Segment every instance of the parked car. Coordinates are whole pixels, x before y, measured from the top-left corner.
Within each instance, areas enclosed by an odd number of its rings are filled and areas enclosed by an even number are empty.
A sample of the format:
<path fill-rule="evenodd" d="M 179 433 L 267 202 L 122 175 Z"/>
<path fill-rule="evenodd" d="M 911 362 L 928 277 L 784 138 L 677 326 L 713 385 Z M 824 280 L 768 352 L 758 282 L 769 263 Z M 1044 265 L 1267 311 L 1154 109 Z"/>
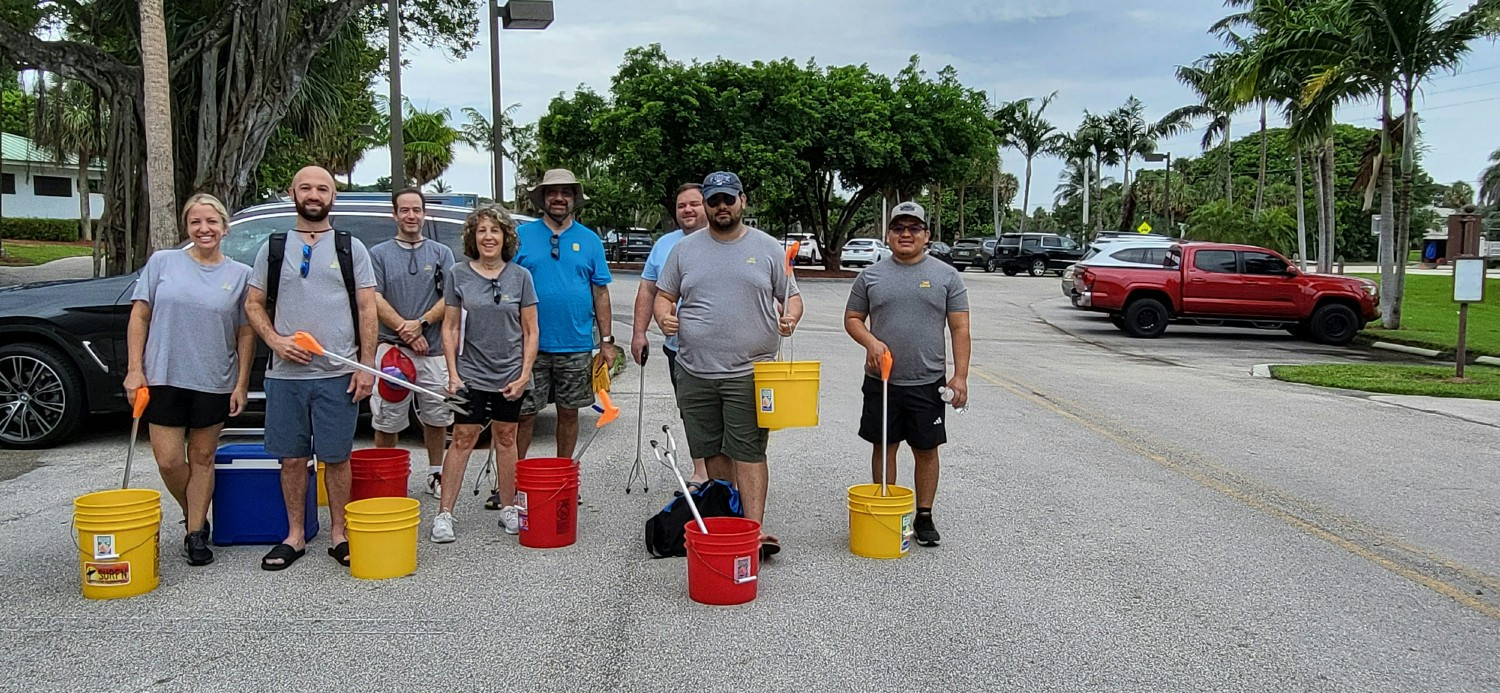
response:
<path fill-rule="evenodd" d="M 960 239 L 952 245 L 951 263 L 960 273 L 971 266 L 983 268 L 987 271 L 994 271 L 991 262 L 995 248 L 995 239 L 990 237 Z"/>
<path fill-rule="evenodd" d="M 933 257 L 949 264 L 953 264 L 952 247 L 945 243 L 937 241 L 930 241 L 927 245 L 926 251 L 929 256 Z"/>
<path fill-rule="evenodd" d="M 39 283 L 0 289 L 0 413 L 0 446 L 15 448 L 44 448 L 66 441 L 87 414 L 129 411 L 122 388 L 127 362 L 126 330 L 137 273 L 112 277 Z M 225 255 L 251 265 L 259 249 L 272 232 L 292 230 L 296 208 L 287 201 L 250 207 L 234 215 L 222 246 Z M 338 200 L 331 215 L 333 227 L 349 232 L 369 247 L 395 236 L 390 201 Z M 471 209 L 429 204 L 423 234 L 452 248 L 456 257 L 462 258 L 462 224 Z M 268 351 L 260 344 L 252 369 L 252 390 L 260 390 Z M 519 221 L 531 221 L 530 217 L 515 215 Z"/>
<path fill-rule="evenodd" d="M 892 252 L 884 242 L 874 239 L 862 238 L 850 239 L 844 246 L 840 259 L 841 267 L 867 267 L 891 256 Z"/>
<path fill-rule="evenodd" d="M 799 242 L 798 253 L 792 262 L 797 265 L 808 264 L 818 265 L 824 261 L 820 246 L 812 234 L 806 233 L 788 233 L 782 242 L 784 248 L 789 248 L 793 242 Z"/>
<path fill-rule="evenodd" d="M 652 236 L 644 229 L 631 229 L 627 231 L 610 230 L 606 233 L 603 240 L 607 257 L 610 261 L 619 262 L 644 262 L 649 255 L 654 243 Z"/>
<path fill-rule="evenodd" d="M 1137 241 L 1133 239 L 1124 239 L 1114 242 L 1099 242 L 1093 243 L 1080 261 L 1066 268 L 1062 274 L 1061 287 L 1063 295 L 1070 298 L 1074 306 L 1078 305 L 1079 294 L 1076 289 L 1075 274 L 1085 266 L 1114 266 L 1163 267 L 1169 252 L 1175 243 L 1169 240 Z"/>
<path fill-rule="evenodd" d="M 1374 282 L 1361 278 L 1303 273 L 1276 252 L 1253 246 L 1212 243 L 1193 243 L 1172 245 L 1162 267 L 1108 266 L 1084 266 L 1077 275 L 1080 307 L 1108 314 L 1116 327 L 1135 337 L 1152 338 L 1162 335 L 1170 322 L 1289 330 L 1294 335 L 1330 345 L 1348 345 L 1364 325 L 1379 317 L 1378 289 Z"/>
<path fill-rule="evenodd" d="M 1028 232 L 1003 234 L 991 262 L 993 269 L 999 269 L 1010 277 L 1024 271 L 1035 277 L 1043 276 L 1050 271 L 1061 275 L 1066 267 L 1078 261 L 1084 256 L 1086 249 L 1071 239 L 1057 234 Z"/>

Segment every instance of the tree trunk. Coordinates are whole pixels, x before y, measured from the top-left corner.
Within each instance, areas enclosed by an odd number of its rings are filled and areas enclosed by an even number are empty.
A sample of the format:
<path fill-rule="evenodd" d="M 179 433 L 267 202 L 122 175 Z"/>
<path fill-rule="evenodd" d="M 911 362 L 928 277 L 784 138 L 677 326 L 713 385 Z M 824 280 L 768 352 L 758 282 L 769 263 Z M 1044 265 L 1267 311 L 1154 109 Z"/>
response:
<path fill-rule="evenodd" d="M 957 203 L 959 218 L 959 233 L 958 238 L 966 238 L 966 218 L 965 199 L 966 185 L 958 185 Z"/>
<path fill-rule="evenodd" d="M 1330 253 L 1327 241 L 1327 218 L 1324 205 L 1325 187 L 1323 183 L 1325 177 L 1323 167 L 1321 153 L 1314 153 L 1313 160 L 1314 193 L 1317 216 L 1317 237 L 1318 251 L 1317 272 L 1322 273 L 1327 273 L 1327 264 L 1324 260 Z"/>
<path fill-rule="evenodd" d="M 1327 261 L 1328 271 L 1332 273 L 1337 257 L 1337 247 L 1336 170 L 1333 139 L 1331 134 L 1325 139 L 1323 154 L 1323 165 L 1325 170 L 1324 183 L 1325 189 L 1324 200 L 1325 214 L 1327 218 L 1327 242 L 1330 253 Z"/>
<path fill-rule="evenodd" d="M 1089 225 L 1090 199 L 1090 162 L 1086 159 L 1082 161 L 1083 169 L 1083 178 L 1082 229 L 1086 236 Z"/>
<path fill-rule="evenodd" d="M 1262 99 L 1260 111 L 1260 159 L 1258 172 L 1256 194 L 1254 206 L 1254 214 L 1258 216 L 1262 210 L 1267 164 L 1268 149 L 1267 136 L 1267 102 Z"/>
<path fill-rule="evenodd" d="M 140 53 L 142 61 L 145 135 L 145 151 L 150 217 L 150 252 L 177 246 L 180 236 L 176 221 L 175 170 L 173 155 L 172 94 L 170 85 L 163 0 L 142 0 L 140 4 Z"/>
<path fill-rule="evenodd" d="M 1094 178 L 1095 191 L 1094 200 L 1101 210 L 1103 208 L 1102 185 L 1102 153 L 1096 150 L 1094 170 L 1096 174 Z M 1095 227 L 1094 234 L 1095 239 L 1103 230 L 1103 216 L 1102 211 L 1097 211 L 1094 215 L 1094 223 Z"/>
<path fill-rule="evenodd" d="M 1391 161 L 1387 156 L 1382 163 L 1379 170 L 1381 196 L 1380 211 L 1382 217 L 1379 230 L 1380 236 L 1378 264 L 1381 283 L 1380 289 L 1381 301 L 1382 325 L 1385 329 L 1399 329 L 1399 319 L 1393 308 L 1393 297 L 1396 287 L 1394 260 L 1397 250 L 1395 241 L 1394 196 L 1394 168 Z"/>
<path fill-rule="evenodd" d="M 1401 184 L 1397 209 L 1396 228 L 1396 255 L 1398 259 L 1395 269 L 1396 288 L 1392 298 L 1394 322 L 1398 329 L 1401 322 L 1406 272 L 1406 260 L 1410 244 L 1411 222 L 1411 191 L 1414 173 L 1415 142 L 1418 136 L 1418 126 L 1414 109 L 1414 85 L 1409 83 L 1403 86 L 1404 111 L 1401 168 Z"/>
<path fill-rule="evenodd" d="M 1029 203 L 1029 197 L 1032 175 L 1032 168 L 1033 158 L 1029 155 L 1026 160 L 1025 178 L 1023 192 L 1023 213 L 1019 228 L 1020 232 L 1025 233 L 1027 226 L 1027 218 L 1030 210 Z M 998 198 L 998 179 L 997 177 L 996 190 L 996 195 Z"/>
<path fill-rule="evenodd" d="M 1308 254 L 1305 208 L 1306 202 L 1303 175 L 1303 152 L 1299 147 L 1295 152 L 1296 159 L 1295 168 L 1295 180 L 1297 205 L 1296 210 L 1299 269 L 1306 272 Z"/>
<path fill-rule="evenodd" d="M 1223 152 L 1223 170 L 1225 177 L 1225 182 L 1226 202 L 1233 205 L 1234 201 L 1233 190 L 1233 177 L 1232 156 L 1231 125 L 1226 121 L 1225 126 L 1225 130 L 1221 147 Z"/>
<path fill-rule="evenodd" d="M 78 158 L 77 177 L 77 187 L 80 197 L 80 240 L 91 241 L 93 237 L 91 218 L 91 188 L 88 176 L 88 168 L 91 156 L 89 151 L 81 150 L 77 154 Z"/>
<path fill-rule="evenodd" d="M 941 243 L 942 239 L 941 212 L 942 214 L 942 192 L 940 184 L 934 183 L 931 187 L 931 192 L 933 208 L 933 240 Z"/>

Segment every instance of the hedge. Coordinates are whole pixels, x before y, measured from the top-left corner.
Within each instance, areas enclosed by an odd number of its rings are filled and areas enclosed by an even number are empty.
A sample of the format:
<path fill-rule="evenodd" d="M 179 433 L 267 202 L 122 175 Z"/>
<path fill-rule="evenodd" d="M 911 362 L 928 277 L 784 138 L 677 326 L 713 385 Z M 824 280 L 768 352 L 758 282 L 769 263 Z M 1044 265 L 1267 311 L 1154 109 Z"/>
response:
<path fill-rule="evenodd" d="M 76 241 L 80 238 L 80 227 L 78 219 L 6 218 L 0 220 L 0 238 L 9 240 Z"/>

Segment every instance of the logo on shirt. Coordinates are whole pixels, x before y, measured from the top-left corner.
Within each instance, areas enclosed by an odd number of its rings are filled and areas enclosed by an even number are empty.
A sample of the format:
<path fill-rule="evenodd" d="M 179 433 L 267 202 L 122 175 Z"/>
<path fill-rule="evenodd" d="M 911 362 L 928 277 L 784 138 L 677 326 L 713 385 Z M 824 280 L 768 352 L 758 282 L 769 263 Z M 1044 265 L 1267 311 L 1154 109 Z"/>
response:
<path fill-rule="evenodd" d="M 227 292 L 233 291 L 232 286 L 226 282 L 221 287 L 221 289 Z"/>
<path fill-rule="evenodd" d="M 924 280 L 919 283 L 918 288 L 924 289 L 932 287 L 931 282 L 927 280 Z"/>
<path fill-rule="evenodd" d="M 432 270 L 432 266 L 433 265 L 429 264 L 428 265 L 424 265 L 422 272 L 427 272 Z"/>
<path fill-rule="evenodd" d="M 580 251 L 580 245 L 577 243 L 573 243 L 572 245 L 572 249 L 575 253 Z"/>
<path fill-rule="evenodd" d="M 752 256 L 752 257 L 747 258 L 747 264 L 752 265 L 758 264 L 756 258 Z"/>

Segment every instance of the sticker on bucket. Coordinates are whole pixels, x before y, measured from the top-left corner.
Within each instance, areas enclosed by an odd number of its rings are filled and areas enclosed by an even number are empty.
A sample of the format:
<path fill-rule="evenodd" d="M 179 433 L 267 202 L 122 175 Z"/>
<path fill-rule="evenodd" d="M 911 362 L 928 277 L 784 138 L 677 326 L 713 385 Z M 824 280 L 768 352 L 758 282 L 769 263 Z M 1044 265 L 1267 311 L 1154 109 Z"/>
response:
<path fill-rule="evenodd" d="M 752 556 L 740 556 L 735 559 L 734 570 L 734 580 L 735 584 L 741 584 L 749 582 L 756 581 L 757 576 L 751 574 L 752 566 Z"/>
<path fill-rule="evenodd" d="M 119 554 L 116 549 L 116 543 L 114 534 L 100 534 L 94 536 L 94 559 L 104 559 L 117 558 Z"/>
<path fill-rule="evenodd" d="M 529 530 L 528 505 L 527 496 L 526 492 L 518 490 L 514 496 L 514 501 L 518 511 L 518 530 Z"/>
<path fill-rule="evenodd" d="M 130 562 L 124 561 L 120 562 L 84 562 L 85 584 L 93 586 L 118 586 L 127 585 L 131 582 Z"/>
<path fill-rule="evenodd" d="M 902 515 L 901 547 L 900 551 L 904 554 L 909 552 L 912 539 L 914 535 L 914 513 L 908 513 Z"/>
<path fill-rule="evenodd" d="M 765 413 L 774 413 L 774 388 L 762 388 L 760 391 L 760 412 Z"/>

